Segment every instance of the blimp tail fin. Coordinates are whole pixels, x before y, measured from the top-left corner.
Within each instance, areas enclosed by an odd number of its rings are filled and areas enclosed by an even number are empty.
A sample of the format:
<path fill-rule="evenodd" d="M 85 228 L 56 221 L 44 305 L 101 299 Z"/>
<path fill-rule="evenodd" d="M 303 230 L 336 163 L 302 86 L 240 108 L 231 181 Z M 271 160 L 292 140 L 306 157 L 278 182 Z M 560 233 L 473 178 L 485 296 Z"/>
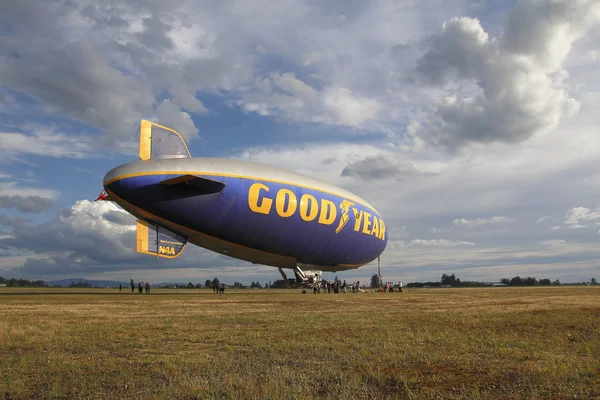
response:
<path fill-rule="evenodd" d="M 183 138 L 179 133 L 172 129 L 147 120 L 141 120 L 140 130 L 139 156 L 142 161 L 153 159 L 180 158 L 190 158 L 191 154 Z"/>
<path fill-rule="evenodd" d="M 164 258 L 176 258 L 181 255 L 187 243 L 187 238 L 181 236 L 162 227 L 141 220 L 137 220 L 136 228 L 137 238 L 136 236 L 137 252 Z"/>

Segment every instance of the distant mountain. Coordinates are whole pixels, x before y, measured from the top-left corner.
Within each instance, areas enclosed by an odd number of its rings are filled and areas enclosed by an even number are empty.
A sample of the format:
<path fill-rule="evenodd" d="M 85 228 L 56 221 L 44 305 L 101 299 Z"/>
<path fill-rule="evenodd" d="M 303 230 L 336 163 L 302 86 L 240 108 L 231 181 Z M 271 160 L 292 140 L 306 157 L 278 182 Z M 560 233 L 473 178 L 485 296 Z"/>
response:
<path fill-rule="evenodd" d="M 85 278 L 66 278 L 68 279 L 63 279 L 46 282 L 49 286 L 56 286 L 67 287 L 71 285 L 72 283 L 76 283 L 81 282 L 88 283 L 94 287 L 109 287 L 113 288 L 118 287 L 120 283 L 125 287 L 129 287 L 129 282 L 124 282 L 104 280 L 89 280 Z"/>

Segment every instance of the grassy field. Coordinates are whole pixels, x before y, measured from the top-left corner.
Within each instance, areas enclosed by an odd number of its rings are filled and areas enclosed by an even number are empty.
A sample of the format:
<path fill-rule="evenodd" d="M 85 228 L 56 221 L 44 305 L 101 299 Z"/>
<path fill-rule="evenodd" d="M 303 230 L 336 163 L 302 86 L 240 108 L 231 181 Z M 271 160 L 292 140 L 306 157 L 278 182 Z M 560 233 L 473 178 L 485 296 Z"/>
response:
<path fill-rule="evenodd" d="M 552 287 L 542 288 L 425 289 L 393 293 L 301 294 L 299 290 L 228 290 L 221 296 L 206 290 L 155 290 L 149 295 L 101 289 L 43 289 L 21 290 L 0 288 L 0 399 L 51 398 L 143 399 L 250 398 L 262 399 L 347 398 L 579 399 L 600 398 L 600 287 Z"/>

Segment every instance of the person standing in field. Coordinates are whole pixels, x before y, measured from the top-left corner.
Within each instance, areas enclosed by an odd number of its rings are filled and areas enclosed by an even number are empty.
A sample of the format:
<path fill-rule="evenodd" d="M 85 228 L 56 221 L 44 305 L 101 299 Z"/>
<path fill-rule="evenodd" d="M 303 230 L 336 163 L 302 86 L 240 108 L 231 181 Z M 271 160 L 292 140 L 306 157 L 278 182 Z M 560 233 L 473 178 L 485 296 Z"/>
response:
<path fill-rule="evenodd" d="M 119 293 L 122 293 L 122 284 L 120 284 L 119 287 Z"/>
<path fill-rule="evenodd" d="M 149 294 L 150 292 L 150 286 L 149 282 L 146 282 L 145 287 L 146 293 Z"/>
<path fill-rule="evenodd" d="M 131 289 L 131 293 L 134 293 L 135 285 L 133 279 L 131 279 L 130 282 Z"/>
<path fill-rule="evenodd" d="M 138 282 L 138 293 L 141 294 L 142 294 L 142 282 Z"/>

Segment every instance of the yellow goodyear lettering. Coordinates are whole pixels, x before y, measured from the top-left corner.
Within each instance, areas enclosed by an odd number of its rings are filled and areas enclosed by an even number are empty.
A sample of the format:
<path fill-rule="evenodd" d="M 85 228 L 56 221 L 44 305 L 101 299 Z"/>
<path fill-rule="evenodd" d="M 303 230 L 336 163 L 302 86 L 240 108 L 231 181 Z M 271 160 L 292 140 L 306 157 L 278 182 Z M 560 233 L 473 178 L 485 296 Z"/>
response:
<path fill-rule="evenodd" d="M 331 225 L 338 220 L 338 207 L 340 211 L 340 216 L 335 233 L 340 233 L 350 220 L 354 218 L 354 231 L 380 239 L 385 241 L 385 224 L 379 217 L 366 211 L 357 209 L 354 202 L 344 199 L 337 205 L 332 201 L 324 198 L 318 199 L 310 193 L 303 194 L 299 199 L 294 191 L 283 187 L 269 196 L 269 187 L 262 183 L 254 183 L 248 189 L 248 204 L 251 211 L 260 214 L 270 215 L 275 202 L 275 211 L 279 217 L 289 218 L 298 212 L 302 220 L 306 222 L 317 220 L 316 222 L 323 225 Z M 160 246 L 159 253 L 174 255 L 174 247 Z"/>
<path fill-rule="evenodd" d="M 358 232 L 360 227 L 363 216 L 363 210 L 359 211 L 355 208 L 353 208 L 353 210 L 355 217 L 354 231 L 356 231 Z"/>
<path fill-rule="evenodd" d="M 373 235 L 379 238 L 379 222 L 380 220 L 375 216 L 373 216 L 373 226 L 371 232 L 370 230 L 370 235 Z"/>
<path fill-rule="evenodd" d="M 334 203 L 331 200 L 321 199 L 321 211 L 318 222 L 325 225 L 331 225 L 336 220 L 337 216 L 337 210 Z"/>
<path fill-rule="evenodd" d="M 309 222 L 313 220 L 317 217 L 319 211 L 318 202 L 315 197 L 309 194 L 305 194 L 301 197 L 300 204 L 300 215 L 303 220 Z M 310 205 L 310 210 L 308 209 Z"/>
<path fill-rule="evenodd" d="M 263 190 L 267 192 L 270 190 L 266 185 L 259 183 L 255 183 L 250 186 L 248 194 L 248 203 L 251 210 L 256 213 L 266 214 L 268 215 L 270 213 L 273 201 L 272 199 L 264 197 L 259 205 L 259 199 L 260 191 Z"/>
<path fill-rule="evenodd" d="M 385 240 L 385 236 L 386 230 L 383 220 L 380 220 L 379 223 L 379 233 L 377 237 L 382 240 Z"/>
<path fill-rule="evenodd" d="M 364 234 L 370 235 L 371 231 L 370 229 L 371 223 L 371 214 L 365 211 L 364 214 L 364 222 L 362 232 Z"/>
<path fill-rule="evenodd" d="M 291 190 L 287 189 L 282 189 L 278 191 L 276 198 L 276 210 L 279 216 L 286 218 L 292 216 L 295 212 L 297 208 L 297 199 L 295 195 Z M 286 202 L 287 197 L 287 209 L 285 208 Z"/>
<path fill-rule="evenodd" d="M 175 248 L 171 246 L 164 246 L 160 245 L 159 248 L 159 252 L 160 254 L 175 255 Z"/>

